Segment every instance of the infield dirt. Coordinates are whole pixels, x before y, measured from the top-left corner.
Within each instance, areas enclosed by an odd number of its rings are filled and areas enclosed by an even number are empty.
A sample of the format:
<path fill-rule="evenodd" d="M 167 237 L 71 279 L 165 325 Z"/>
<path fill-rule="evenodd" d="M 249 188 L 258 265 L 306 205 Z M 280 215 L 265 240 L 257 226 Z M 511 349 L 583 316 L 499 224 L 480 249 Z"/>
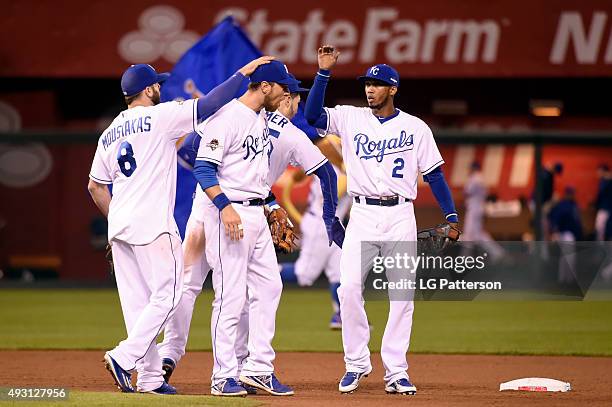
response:
<path fill-rule="evenodd" d="M 337 390 L 337 384 L 344 371 L 342 355 L 337 353 L 297 353 L 287 352 L 276 355 L 276 372 L 281 380 L 294 388 L 296 395 L 292 397 L 274 397 L 266 395 L 249 396 L 263 405 L 304 406 L 379 406 L 398 405 L 408 403 L 412 406 L 510 406 L 523 405 L 536 406 L 567 405 L 612 406 L 612 358 L 598 357 L 460 355 L 409 355 L 410 375 L 418 390 L 417 396 L 385 395 L 382 377 L 384 373 L 379 354 L 372 354 L 373 373 L 363 380 L 358 392 L 342 396 Z M 66 386 L 72 390 L 112 392 L 117 390 L 102 363 L 103 351 L 0 351 L 3 367 L 0 371 L 0 386 Z M 210 352 L 190 352 L 184 358 L 170 381 L 182 394 L 209 394 L 212 357 Z M 499 392 L 499 383 L 522 377 L 548 377 L 571 382 L 572 391 L 563 393 Z"/>

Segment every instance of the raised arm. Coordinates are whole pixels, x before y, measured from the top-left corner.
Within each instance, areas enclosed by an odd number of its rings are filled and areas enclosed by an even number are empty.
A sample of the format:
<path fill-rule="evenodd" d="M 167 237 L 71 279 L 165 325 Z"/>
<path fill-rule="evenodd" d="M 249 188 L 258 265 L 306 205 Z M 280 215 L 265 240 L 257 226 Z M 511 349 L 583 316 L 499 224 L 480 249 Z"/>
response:
<path fill-rule="evenodd" d="M 336 63 L 340 54 L 333 46 L 325 45 L 318 49 L 318 58 L 319 70 L 315 78 L 313 86 L 310 91 L 305 106 L 305 116 L 308 122 L 315 127 L 322 129 L 326 129 L 328 120 L 327 116 L 323 108 L 326 88 L 328 82 L 331 75 L 331 70 Z"/>

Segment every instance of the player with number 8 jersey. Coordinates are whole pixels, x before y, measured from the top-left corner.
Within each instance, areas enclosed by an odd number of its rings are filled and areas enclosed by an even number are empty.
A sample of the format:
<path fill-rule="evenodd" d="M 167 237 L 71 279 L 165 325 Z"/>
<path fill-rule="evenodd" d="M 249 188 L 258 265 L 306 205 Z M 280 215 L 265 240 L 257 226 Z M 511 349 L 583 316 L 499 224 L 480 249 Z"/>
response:
<path fill-rule="evenodd" d="M 88 188 L 94 201 L 103 214 L 109 218 L 108 239 L 112 246 L 116 280 L 128 337 L 104 356 L 106 365 L 119 389 L 125 392 L 132 392 L 131 371 L 138 370 L 137 390 L 144 393 L 173 394 L 177 391 L 163 381 L 161 360 L 157 352 L 156 339 L 179 302 L 183 283 L 183 260 L 180 236 L 173 216 L 176 190 L 177 165 L 176 142 L 180 137 L 195 130 L 199 121 L 207 118 L 232 99 L 244 81 L 259 65 L 269 63 L 273 58 L 261 57 L 246 65 L 230 78 L 200 99 L 160 103 L 160 83 L 166 80 L 169 74 L 159 74 L 148 64 L 133 65 L 123 73 L 121 85 L 128 109 L 121 112 L 99 138 L 90 174 Z M 109 184 L 113 184 L 112 197 L 108 189 Z"/>

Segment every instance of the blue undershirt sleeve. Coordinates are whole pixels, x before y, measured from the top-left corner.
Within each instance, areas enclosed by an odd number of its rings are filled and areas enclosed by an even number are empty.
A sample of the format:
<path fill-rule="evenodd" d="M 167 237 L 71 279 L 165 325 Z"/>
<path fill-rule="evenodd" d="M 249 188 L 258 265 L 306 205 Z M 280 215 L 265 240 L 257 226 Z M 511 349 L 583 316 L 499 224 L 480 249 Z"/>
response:
<path fill-rule="evenodd" d="M 327 162 L 326 163 L 313 172 L 319 178 L 324 199 L 323 206 L 323 219 L 332 220 L 335 216 L 338 199 L 337 184 L 337 177 L 335 172 L 331 163 Z"/>
<path fill-rule="evenodd" d="M 330 70 L 319 70 L 316 76 L 312 87 L 309 93 L 306 101 L 304 114 L 308 123 L 317 128 L 322 129 L 326 129 L 328 120 L 326 112 L 323 108 L 324 104 L 325 93 L 326 87 L 330 77 Z"/>
<path fill-rule="evenodd" d="M 203 190 L 205 190 L 211 187 L 219 184 L 217 177 L 217 164 L 207 161 L 197 160 L 194 167 L 193 174 Z"/>
<path fill-rule="evenodd" d="M 458 221 L 458 217 L 452 197 L 451 193 L 442 171 L 441 166 L 439 166 L 423 177 L 425 181 L 429 183 L 431 189 L 438 203 L 444 214 L 447 221 L 457 223 Z"/>
<path fill-rule="evenodd" d="M 239 91 L 245 77 L 240 73 L 238 72 L 213 89 L 206 95 L 198 99 L 197 109 L 198 119 L 200 121 L 204 120 L 209 117 L 222 107 L 233 99 Z"/>

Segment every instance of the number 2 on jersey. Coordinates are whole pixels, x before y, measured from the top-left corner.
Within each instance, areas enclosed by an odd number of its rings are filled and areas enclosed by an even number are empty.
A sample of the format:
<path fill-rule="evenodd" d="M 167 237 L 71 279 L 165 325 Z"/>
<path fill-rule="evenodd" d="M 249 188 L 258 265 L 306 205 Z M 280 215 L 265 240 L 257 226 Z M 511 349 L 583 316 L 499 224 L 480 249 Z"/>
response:
<path fill-rule="evenodd" d="M 394 160 L 394 164 L 396 164 L 396 165 L 393 169 L 392 173 L 392 177 L 399 178 L 403 178 L 403 174 L 399 173 L 404 167 L 405 163 L 403 158 L 398 158 Z"/>
<path fill-rule="evenodd" d="M 133 173 L 137 167 L 137 165 L 134 156 L 132 145 L 129 142 L 125 141 L 120 145 L 119 151 L 117 155 L 117 159 L 119 164 L 120 170 L 126 177 L 130 177 Z"/>

